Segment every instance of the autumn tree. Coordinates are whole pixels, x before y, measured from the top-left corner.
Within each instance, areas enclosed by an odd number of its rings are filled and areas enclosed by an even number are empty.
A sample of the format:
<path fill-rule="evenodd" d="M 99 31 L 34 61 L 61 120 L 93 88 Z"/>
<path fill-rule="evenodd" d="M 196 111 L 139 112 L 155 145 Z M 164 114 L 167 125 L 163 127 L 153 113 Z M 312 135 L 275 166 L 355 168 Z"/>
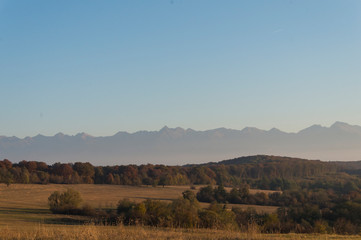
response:
<path fill-rule="evenodd" d="M 53 192 L 49 197 L 48 200 L 48 204 L 50 209 L 53 213 L 72 214 L 78 212 L 79 212 L 79 207 L 82 201 L 82 199 L 79 192 L 76 191 L 70 188 L 65 191 L 61 193 L 58 191 Z"/>
<path fill-rule="evenodd" d="M 82 179 L 83 183 L 87 183 L 89 184 L 94 182 L 95 169 L 94 169 L 93 165 L 88 162 L 85 163 L 77 162 L 73 165 L 73 170 L 77 172 L 78 174 Z"/>

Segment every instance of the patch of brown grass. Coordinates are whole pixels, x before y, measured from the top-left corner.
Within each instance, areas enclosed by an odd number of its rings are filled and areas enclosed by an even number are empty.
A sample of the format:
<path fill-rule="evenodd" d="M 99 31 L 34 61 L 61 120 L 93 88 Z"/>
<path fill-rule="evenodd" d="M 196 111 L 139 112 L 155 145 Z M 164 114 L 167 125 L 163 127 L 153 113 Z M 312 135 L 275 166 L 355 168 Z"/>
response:
<path fill-rule="evenodd" d="M 81 184 L 68 185 L 64 184 L 50 184 L 46 185 L 28 184 L 13 184 L 8 187 L 4 184 L 0 184 L 0 206 L 3 208 L 11 208 L 48 209 L 47 200 L 51 193 L 55 191 L 63 191 L 67 188 L 72 188 L 77 191 L 79 191 L 85 202 L 95 207 L 110 208 L 115 208 L 119 200 L 125 198 L 139 202 L 149 199 L 168 201 L 179 198 L 185 190 L 190 190 L 190 186 L 167 186 L 163 187 L 139 186 L 111 185 Z M 236 204 L 230 204 L 230 207 L 235 206 L 239 206 L 243 208 L 253 207 L 258 211 L 273 212 L 278 208 L 274 207 Z M 200 186 L 197 186 L 197 189 L 192 191 L 197 192 Z M 209 204 L 201 204 L 205 207 Z M 250 190 L 253 191 L 264 191 L 262 190 Z"/>
<path fill-rule="evenodd" d="M 200 239 L 251 239 L 255 240 L 268 239 L 287 239 L 291 240 L 306 239 L 316 240 L 351 239 L 360 239 L 359 236 L 322 235 L 300 234 L 270 234 L 248 233 L 244 233 L 233 231 L 229 231 L 206 229 L 186 229 L 164 228 L 160 228 L 124 226 L 117 227 L 105 226 L 93 226 L 89 225 L 85 226 L 55 226 L 39 225 L 32 228 L 27 227 L 19 229 L 4 227 L 0 227 L 0 239 L 8 240 L 23 239 L 36 239 L 40 240 L 51 239 L 88 240 L 128 239 L 126 240 L 145 239 Z"/>
<path fill-rule="evenodd" d="M 85 218 L 81 217 L 51 214 L 47 205 L 47 199 L 52 192 L 57 191 L 62 191 L 70 187 L 80 192 L 85 202 L 90 204 L 95 207 L 102 207 L 115 208 L 118 201 L 123 198 L 127 198 L 139 202 L 148 198 L 168 201 L 180 197 L 182 192 L 189 189 L 189 186 L 176 186 L 156 187 L 157 188 L 142 186 L 136 187 L 130 186 L 108 185 L 93 185 L 89 184 L 73 185 L 58 185 L 54 184 L 44 185 L 22 184 L 15 184 L 8 187 L 4 184 L 0 184 L 0 239 L 36 239 L 40 240 L 47 239 L 77 239 L 81 240 L 112 239 L 125 239 L 129 240 L 136 239 L 256 239 L 310 239 L 314 240 L 319 239 L 361 239 L 360 236 L 316 235 L 294 234 L 260 234 L 257 229 L 251 230 L 245 233 L 234 231 L 228 231 L 208 229 L 192 229 L 158 228 L 134 226 L 103 226 L 83 225 Z M 275 211 L 276 207 L 258 206 L 252 206 L 258 211 L 270 212 Z M 239 207 L 246 208 L 251 205 L 235 205 Z M 65 223 L 79 225 L 65 225 Z M 208 204 L 202 204 L 206 208 Z M 231 204 L 228 207 L 236 206 Z"/>
<path fill-rule="evenodd" d="M 188 186 L 168 186 L 162 187 L 140 186 L 108 185 L 80 184 L 73 185 L 57 184 L 40 185 L 34 184 L 13 184 L 8 187 L 4 184 L 0 184 L 0 225 L 25 225 L 35 223 L 56 223 L 64 221 L 64 215 L 57 215 L 51 214 L 48 208 L 47 200 L 51 193 L 55 191 L 63 191 L 68 188 L 72 188 L 80 192 L 84 202 L 96 208 L 104 208 L 115 209 L 119 200 L 125 198 L 139 202 L 149 199 L 154 199 L 164 201 L 169 201 L 181 197 L 183 192 L 191 188 Z M 256 211 L 269 213 L 276 211 L 277 207 L 267 206 L 248 205 L 236 204 L 228 204 L 227 207 L 231 208 L 235 206 L 245 209 L 252 206 Z M 74 217 L 69 217 L 65 221 L 72 223 L 81 222 L 82 219 L 78 219 Z M 210 205 L 207 203 L 201 203 L 201 206 L 205 208 Z M 201 186 L 197 186 L 197 189 L 192 191 L 197 192 Z"/>

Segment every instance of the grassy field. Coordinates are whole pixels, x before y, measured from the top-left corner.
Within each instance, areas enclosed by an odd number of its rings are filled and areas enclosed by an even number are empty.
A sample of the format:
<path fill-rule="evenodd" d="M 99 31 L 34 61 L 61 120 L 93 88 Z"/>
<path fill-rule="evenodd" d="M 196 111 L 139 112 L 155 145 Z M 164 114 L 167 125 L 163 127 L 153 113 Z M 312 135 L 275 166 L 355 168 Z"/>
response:
<path fill-rule="evenodd" d="M 262 240 L 274 240 L 278 239 L 283 240 L 299 240 L 303 239 L 318 240 L 343 240 L 360 239 L 359 236 L 322 235 L 312 234 L 270 234 L 248 233 L 244 233 L 233 231 L 228 231 L 205 229 L 170 229 L 142 227 L 124 226 L 113 227 L 107 226 L 63 226 L 37 225 L 39 226 L 27 227 L 19 229 L 1 227 L 0 239 L 56 239 L 85 240 L 100 240 L 123 239 L 131 240 L 140 239 L 157 239 L 162 240 L 177 239 L 181 240 L 200 239 L 215 239 L 234 240 L 239 239 Z"/>
<path fill-rule="evenodd" d="M 251 232 L 245 233 L 218 230 L 202 229 L 169 229 L 145 227 L 121 226 L 102 226 L 84 225 L 85 217 L 79 217 L 51 214 L 47 205 L 47 199 L 52 192 L 57 191 L 62 191 L 70 187 L 80 192 L 85 202 L 97 208 L 115 208 L 118 201 L 123 198 L 128 198 L 138 202 L 147 199 L 158 199 L 164 201 L 168 201 L 180 197 L 183 191 L 188 190 L 190 186 L 176 186 L 156 187 L 157 188 L 142 186 L 138 187 L 110 185 L 59 185 L 51 184 L 47 185 L 15 184 L 8 187 L 4 184 L 0 184 L 0 239 L 360 239 L 359 236 L 348 236 L 326 235 L 278 234 L 274 235 L 270 234 L 259 234 L 257 230 Z M 262 212 L 274 212 L 276 207 L 255 206 L 256 210 Z M 251 206 L 245 205 L 236 205 L 246 208 Z M 201 205 L 206 207 L 206 204 Z"/>
<path fill-rule="evenodd" d="M 48 209 L 47 199 L 53 191 L 63 191 L 68 188 L 72 188 L 79 191 L 85 202 L 96 208 L 115 208 L 118 201 L 124 198 L 128 198 L 137 202 L 140 202 L 146 199 L 150 199 L 168 201 L 181 197 L 183 192 L 186 190 L 190 190 L 190 186 L 172 186 L 158 187 L 136 186 L 112 185 L 79 184 L 74 185 L 50 184 L 46 185 L 26 184 L 13 184 L 8 187 L 4 184 L 0 184 L 0 207 L 15 208 L 30 209 L 40 209 L 44 210 Z M 238 204 L 230 204 L 229 207 L 236 206 L 244 208 L 252 207 L 261 212 L 274 212 L 278 208 L 270 206 L 244 205 Z M 202 202 L 202 207 L 206 207 L 209 205 Z M 251 190 L 251 193 L 264 190 Z M 198 185 L 196 191 L 201 187 Z"/>
<path fill-rule="evenodd" d="M 110 185 L 79 184 L 75 185 L 50 184 L 46 185 L 28 184 L 13 184 L 8 187 L 4 184 L 0 184 L 0 226 L 24 225 L 62 223 L 71 223 L 76 224 L 82 222 L 83 218 L 65 217 L 62 215 L 57 215 L 51 214 L 48 208 L 47 200 L 51 193 L 55 191 L 63 191 L 68 188 L 72 188 L 79 191 L 85 203 L 89 204 L 96 208 L 111 208 L 115 209 L 118 201 L 124 198 L 128 198 L 137 202 L 140 202 L 146 199 L 154 199 L 164 201 L 169 201 L 181 197 L 183 191 L 191 189 L 189 186 L 172 186 L 158 187 L 136 186 Z M 231 204 L 227 207 L 238 206 L 244 208 L 253 207 L 260 212 L 274 212 L 278 208 L 270 206 L 236 205 Z M 205 203 L 201 203 L 201 207 L 206 207 L 210 204 Z"/>

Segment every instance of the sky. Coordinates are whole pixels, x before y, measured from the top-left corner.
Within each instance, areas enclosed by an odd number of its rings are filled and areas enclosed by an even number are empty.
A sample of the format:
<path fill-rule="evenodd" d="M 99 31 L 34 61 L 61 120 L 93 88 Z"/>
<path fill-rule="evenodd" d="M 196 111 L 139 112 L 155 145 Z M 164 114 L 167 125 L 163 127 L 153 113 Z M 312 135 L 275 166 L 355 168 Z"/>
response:
<path fill-rule="evenodd" d="M 229 1 L 197 0 L 132 0 L 126 1 L 74 0 L 0 0 L 0 135 L 24 137 L 40 134 L 51 136 L 59 132 L 71 135 L 81 132 L 86 132 L 94 136 L 109 136 L 121 131 L 158 130 L 164 126 L 189 128 L 203 130 L 223 127 L 235 129 L 254 127 L 267 130 L 274 127 L 289 132 L 296 132 L 313 124 L 330 125 L 338 120 L 361 126 L 361 0 L 286 0 Z"/>

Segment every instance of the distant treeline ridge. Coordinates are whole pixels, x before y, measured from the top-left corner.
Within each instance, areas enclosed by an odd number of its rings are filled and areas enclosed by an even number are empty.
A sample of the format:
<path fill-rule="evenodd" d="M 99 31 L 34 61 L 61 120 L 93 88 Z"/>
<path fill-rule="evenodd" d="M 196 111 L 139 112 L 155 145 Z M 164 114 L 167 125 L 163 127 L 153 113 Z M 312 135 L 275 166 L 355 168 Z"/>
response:
<path fill-rule="evenodd" d="M 50 183 L 63 184 L 107 184 L 130 185 L 149 185 L 158 186 L 171 185 L 214 184 L 228 186 L 238 186 L 241 184 L 247 184 L 254 188 L 277 190 L 282 190 L 289 189 L 298 184 L 298 179 L 304 179 L 323 176 L 330 174 L 339 172 L 341 168 L 336 164 L 325 162 L 292 158 L 258 155 L 256 156 L 244 157 L 216 163 L 211 163 L 199 165 L 175 166 L 157 165 L 149 164 L 145 165 L 95 166 L 87 162 L 65 163 L 57 163 L 50 165 L 43 162 L 31 161 L 24 160 L 18 163 L 13 163 L 6 159 L 0 161 L 0 181 L 7 184 L 18 183 L 23 183 L 46 184 Z"/>

